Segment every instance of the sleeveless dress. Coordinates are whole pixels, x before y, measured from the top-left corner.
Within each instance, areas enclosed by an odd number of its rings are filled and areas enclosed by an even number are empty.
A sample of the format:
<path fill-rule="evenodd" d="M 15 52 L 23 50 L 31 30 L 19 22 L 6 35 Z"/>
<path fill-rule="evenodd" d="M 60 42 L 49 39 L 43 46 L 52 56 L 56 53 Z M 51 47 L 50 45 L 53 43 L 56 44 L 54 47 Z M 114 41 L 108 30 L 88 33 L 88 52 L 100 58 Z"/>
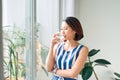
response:
<path fill-rule="evenodd" d="M 69 51 L 64 50 L 63 45 L 64 47 L 64 43 L 63 42 L 59 44 L 57 51 L 55 60 L 56 62 L 55 67 L 59 68 L 60 69 L 65 69 L 63 70 L 67 69 L 71 69 L 73 63 L 74 63 L 78 56 L 80 51 L 83 46 L 83 45 L 80 44 L 71 50 Z M 67 78 L 59 76 L 55 74 L 54 75 L 52 80 L 77 80 L 77 76 L 76 78 Z"/>

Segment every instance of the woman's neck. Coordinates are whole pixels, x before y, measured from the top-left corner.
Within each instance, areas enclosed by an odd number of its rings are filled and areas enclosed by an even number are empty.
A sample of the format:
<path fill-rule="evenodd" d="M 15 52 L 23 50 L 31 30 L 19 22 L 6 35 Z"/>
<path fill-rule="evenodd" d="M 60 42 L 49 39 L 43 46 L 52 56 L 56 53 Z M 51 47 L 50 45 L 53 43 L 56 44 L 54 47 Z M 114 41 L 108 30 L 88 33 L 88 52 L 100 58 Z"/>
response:
<path fill-rule="evenodd" d="M 73 40 L 69 41 L 66 41 L 64 45 L 64 49 L 66 50 L 70 50 L 77 46 L 79 43 L 77 41 Z"/>

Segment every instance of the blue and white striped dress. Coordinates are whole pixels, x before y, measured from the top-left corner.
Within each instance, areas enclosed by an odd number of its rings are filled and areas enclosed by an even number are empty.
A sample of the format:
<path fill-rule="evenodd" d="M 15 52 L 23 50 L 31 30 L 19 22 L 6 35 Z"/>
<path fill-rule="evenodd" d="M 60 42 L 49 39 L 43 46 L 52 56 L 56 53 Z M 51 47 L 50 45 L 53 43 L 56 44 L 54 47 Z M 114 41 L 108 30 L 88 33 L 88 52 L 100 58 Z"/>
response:
<path fill-rule="evenodd" d="M 70 69 L 71 68 L 73 63 L 74 63 L 78 56 L 80 51 L 83 46 L 83 45 L 80 44 L 71 50 L 69 51 L 64 50 L 63 45 L 64 47 L 64 43 L 60 43 L 57 50 L 56 56 L 55 60 L 56 58 L 56 67 L 60 69 L 65 69 L 63 70 L 68 69 Z M 56 75 L 55 74 L 53 78 L 55 78 L 52 80 L 77 80 L 77 78 L 66 78 Z"/>

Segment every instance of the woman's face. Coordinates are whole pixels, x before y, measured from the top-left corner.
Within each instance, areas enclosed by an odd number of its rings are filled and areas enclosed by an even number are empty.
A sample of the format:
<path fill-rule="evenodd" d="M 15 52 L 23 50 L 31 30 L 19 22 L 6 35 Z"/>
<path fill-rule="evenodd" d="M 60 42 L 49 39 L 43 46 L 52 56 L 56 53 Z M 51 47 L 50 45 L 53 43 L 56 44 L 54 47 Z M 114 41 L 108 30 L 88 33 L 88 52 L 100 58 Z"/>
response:
<path fill-rule="evenodd" d="M 72 29 L 65 21 L 63 21 L 61 27 L 61 34 L 63 37 L 64 42 L 66 40 L 73 40 L 76 32 L 73 30 Z"/>

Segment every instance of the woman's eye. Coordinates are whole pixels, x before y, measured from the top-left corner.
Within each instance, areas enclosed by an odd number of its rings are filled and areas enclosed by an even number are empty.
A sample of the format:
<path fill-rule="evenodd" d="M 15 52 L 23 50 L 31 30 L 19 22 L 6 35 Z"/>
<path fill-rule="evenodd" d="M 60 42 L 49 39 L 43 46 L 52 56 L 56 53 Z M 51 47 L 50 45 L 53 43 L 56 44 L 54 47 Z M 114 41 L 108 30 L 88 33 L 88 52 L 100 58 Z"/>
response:
<path fill-rule="evenodd" d="M 67 27 L 64 27 L 64 30 L 67 30 Z"/>
<path fill-rule="evenodd" d="M 62 30 L 67 30 L 67 27 L 63 27 L 63 28 L 60 29 Z"/>
<path fill-rule="evenodd" d="M 64 30 L 62 28 L 59 30 Z"/>
<path fill-rule="evenodd" d="M 67 30 L 67 27 L 65 27 L 64 30 Z"/>

